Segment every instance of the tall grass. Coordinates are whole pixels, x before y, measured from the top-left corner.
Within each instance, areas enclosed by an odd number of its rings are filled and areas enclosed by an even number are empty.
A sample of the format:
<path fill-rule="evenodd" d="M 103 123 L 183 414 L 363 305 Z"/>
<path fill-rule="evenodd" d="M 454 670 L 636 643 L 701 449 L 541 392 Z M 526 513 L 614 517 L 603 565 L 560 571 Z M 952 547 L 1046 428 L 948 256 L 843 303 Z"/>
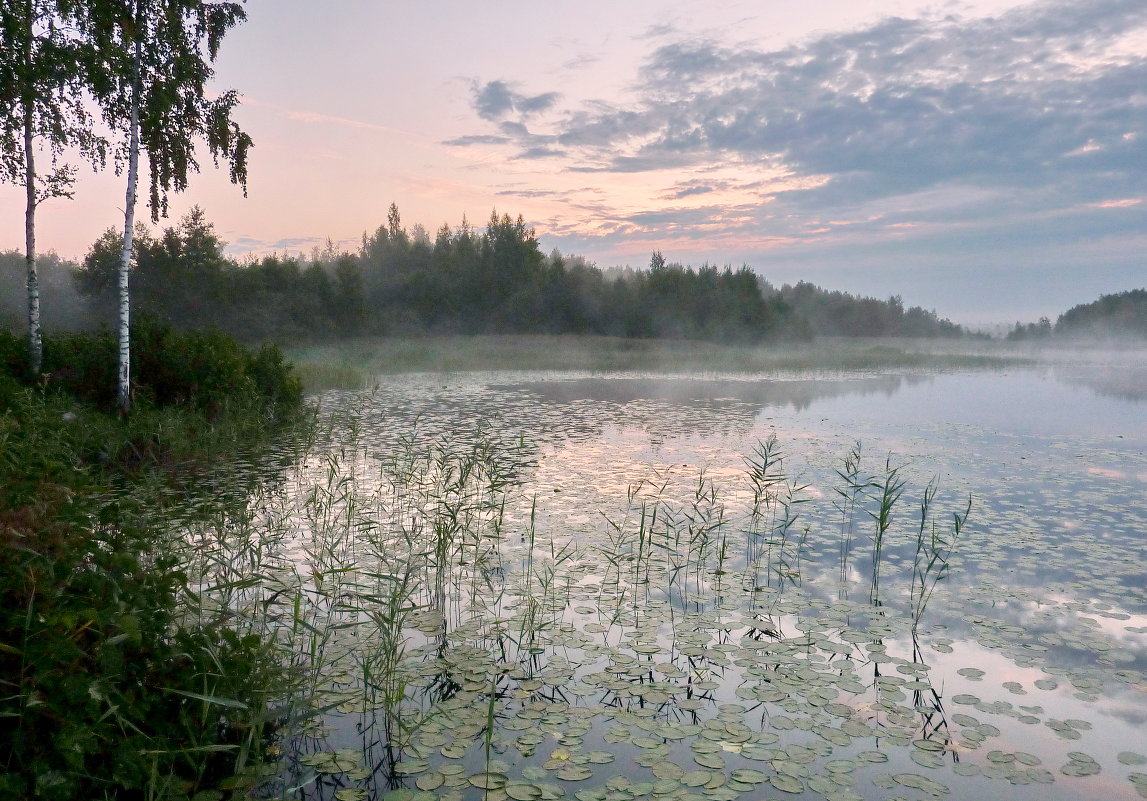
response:
<path fill-rule="evenodd" d="M 872 479 L 868 485 L 876 503 L 875 508 L 868 511 L 875 524 L 875 529 L 872 535 L 870 600 L 874 605 L 880 602 L 880 577 L 885 539 L 892 525 L 894 509 L 903 492 L 906 481 L 901 475 L 901 467 L 892 467 L 890 455 L 885 462 L 883 475 Z"/>
<path fill-rule="evenodd" d="M 812 343 L 786 343 L 755 346 L 690 341 L 566 335 L 480 335 L 346 340 L 328 345 L 289 348 L 288 356 L 301 367 L 304 379 L 313 369 L 316 382 L 325 374 L 344 376 L 343 380 L 354 383 L 353 375 L 413 372 L 438 372 L 511 369 L 518 370 L 557 369 L 596 371 L 650 370 L 655 371 L 750 372 L 817 369 L 830 370 L 892 368 L 997 368 L 1031 361 L 1003 349 L 997 354 L 983 342 L 964 345 L 926 340 L 898 339 L 822 339 Z M 337 386 L 347 387 L 352 384 L 333 382 Z"/>
<path fill-rule="evenodd" d="M 917 629 L 938 582 L 947 577 L 950 569 L 950 561 L 971 512 L 972 500 L 970 496 L 962 511 L 953 512 L 951 533 L 945 533 L 932 517 L 931 506 L 938 490 L 937 482 L 934 478 L 924 490 L 920 503 L 920 513 L 915 545 L 910 594 L 912 605 L 913 633 Z"/>
<path fill-rule="evenodd" d="M 861 469 L 862 444 L 858 441 L 844 458 L 843 469 L 836 471 L 836 475 L 843 481 L 844 487 L 834 487 L 834 492 L 840 499 L 833 504 L 840 514 L 839 567 L 839 577 L 842 597 L 846 597 L 848 574 L 855 528 L 855 520 L 858 503 L 863 498 L 868 482 L 862 478 Z"/>

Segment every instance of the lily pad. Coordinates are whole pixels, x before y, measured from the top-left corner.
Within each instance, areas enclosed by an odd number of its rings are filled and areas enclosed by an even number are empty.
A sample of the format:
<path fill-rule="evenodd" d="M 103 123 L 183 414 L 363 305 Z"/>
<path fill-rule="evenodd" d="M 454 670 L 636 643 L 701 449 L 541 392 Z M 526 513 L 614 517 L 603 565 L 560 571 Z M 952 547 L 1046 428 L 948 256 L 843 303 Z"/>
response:
<path fill-rule="evenodd" d="M 779 773 L 770 777 L 770 782 L 775 789 L 785 792 L 794 794 L 803 792 L 805 788 L 803 781 L 799 778 L 785 774 Z"/>

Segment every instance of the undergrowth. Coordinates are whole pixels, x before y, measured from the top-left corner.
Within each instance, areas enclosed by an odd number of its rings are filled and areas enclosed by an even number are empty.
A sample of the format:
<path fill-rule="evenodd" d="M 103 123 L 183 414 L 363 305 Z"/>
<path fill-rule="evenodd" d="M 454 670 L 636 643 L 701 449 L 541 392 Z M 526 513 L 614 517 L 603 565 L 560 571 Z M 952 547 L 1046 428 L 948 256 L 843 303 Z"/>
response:
<path fill-rule="evenodd" d="M 264 737 L 273 725 L 269 702 L 290 683 L 262 638 L 233 628 L 224 616 L 187 615 L 188 583 L 182 550 L 171 539 L 165 519 L 174 503 L 203 495 L 202 504 L 225 504 L 239 493 L 209 493 L 206 475 L 219 458 L 259 449 L 274 433 L 303 420 L 300 386 L 276 348 L 248 351 L 221 334 L 180 332 L 144 323 L 135 339 L 136 411 L 122 420 L 114 414 L 114 346 L 108 334 L 46 337 L 43 375 L 28 375 L 20 337 L 0 331 L 0 719 L 0 793 L 6 797 L 48 799 L 189 798 L 204 790 L 241 795 L 255 781 Z"/>

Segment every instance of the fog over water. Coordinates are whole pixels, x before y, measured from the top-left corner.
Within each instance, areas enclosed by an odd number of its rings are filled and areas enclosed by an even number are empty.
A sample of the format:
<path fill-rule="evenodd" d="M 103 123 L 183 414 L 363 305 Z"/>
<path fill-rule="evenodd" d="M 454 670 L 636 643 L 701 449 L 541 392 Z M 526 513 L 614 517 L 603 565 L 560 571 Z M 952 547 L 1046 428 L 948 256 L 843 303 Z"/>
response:
<path fill-rule="evenodd" d="M 705 371 L 472 370 L 377 375 L 373 390 L 324 392 L 320 400 L 334 427 L 326 448 L 309 454 L 263 509 L 290 522 L 278 529 L 298 577 L 317 577 L 307 590 L 337 646 L 323 730 L 285 740 L 283 786 L 302 786 L 302 798 L 325 801 L 352 787 L 384 798 L 388 791 L 457 788 L 465 801 L 478 801 L 484 782 L 504 783 L 523 798 L 597 795 L 720 791 L 736 798 L 918 799 L 1130 800 L 1143 792 L 1147 709 L 1147 398 L 1141 350 L 1082 350 L 997 369 L 792 370 L 751 373 Z M 358 583 L 397 581 L 411 547 L 437 566 L 413 582 L 399 660 L 403 705 L 417 722 L 398 748 L 391 710 L 361 687 L 361 667 L 383 634 L 378 588 L 355 604 Z M 306 773 L 336 752 L 362 754 L 369 770 Z M 460 561 L 445 564 L 431 546 L 458 522 Z M 881 491 L 899 485 L 886 530 L 877 537 Z M 494 495 L 465 489 L 472 476 L 493 476 Z M 849 452 L 861 458 L 850 485 Z M 488 474 L 487 455 L 508 466 Z"/>

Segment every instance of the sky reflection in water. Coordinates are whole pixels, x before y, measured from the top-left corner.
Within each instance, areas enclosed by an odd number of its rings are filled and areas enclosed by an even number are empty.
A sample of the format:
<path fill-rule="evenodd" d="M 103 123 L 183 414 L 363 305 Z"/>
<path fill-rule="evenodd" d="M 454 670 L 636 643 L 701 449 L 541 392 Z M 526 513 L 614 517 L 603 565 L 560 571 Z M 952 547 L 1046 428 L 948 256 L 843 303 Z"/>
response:
<path fill-rule="evenodd" d="M 802 615 L 829 615 L 842 594 L 836 579 L 840 520 L 832 505 L 842 459 L 859 440 L 867 472 L 901 464 L 908 482 L 888 549 L 891 574 L 910 566 L 918 495 L 933 475 L 939 480 L 938 519 L 946 520 L 972 496 L 972 515 L 953 562 L 951 576 L 928 607 L 920 637 L 932 687 L 942 694 L 948 715 L 968 714 L 999 729 L 991 748 L 1035 754 L 1055 776 L 1055 785 L 1020 787 L 973 777 L 948 782 L 956 799 L 1006 794 L 1010 798 L 1134 798 L 1128 768 L 1114 759 L 1121 750 L 1147 751 L 1147 475 L 1147 395 L 1131 370 L 1061 366 L 988 373 L 935 373 L 746 377 L 482 373 L 385 377 L 363 411 L 364 431 L 372 449 L 381 455 L 415 425 L 428 436 L 450 436 L 484 421 L 498 435 L 524 438 L 535 459 L 525 478 L 526 497 L 508 515 L 519 526 L 536 496 L 539 530 L 577 542 L 592 542 L 627 512 L 629 488 L 648 479 L 688 487 L 703 471 L 730 509 L 751 500 L 744 464 L 756 444 L 775 435 L 785 456 L 785 473 L 808 489 L 799 527 L 809 527 L 796 607 L 778 612 L 777 625 L 801 626 Z M 1071 751 L 1087 752 L 1102 764 L 1101 775 L 1075 779 L 1058 772 Z M 859 521 L 852 574 L 866 575 L 871 520 Z M 888 652 L 909 661 L 918 656 L 902 630 L 884 641 Z M 888 609 L 904 605 L 905 586 L 887 588 Z M 899 750 L 887 772 L 918 770 Z M 1067 736 L 1053 725 L 1069 719 L 1087 727 Z M 353 393 L 331 393 L 328 404 L 361 402 Z M 860 781 L 865 797 L 883 797 L 879 788 Z M 784 582 L 769 590 L 784 598 Z"/>

